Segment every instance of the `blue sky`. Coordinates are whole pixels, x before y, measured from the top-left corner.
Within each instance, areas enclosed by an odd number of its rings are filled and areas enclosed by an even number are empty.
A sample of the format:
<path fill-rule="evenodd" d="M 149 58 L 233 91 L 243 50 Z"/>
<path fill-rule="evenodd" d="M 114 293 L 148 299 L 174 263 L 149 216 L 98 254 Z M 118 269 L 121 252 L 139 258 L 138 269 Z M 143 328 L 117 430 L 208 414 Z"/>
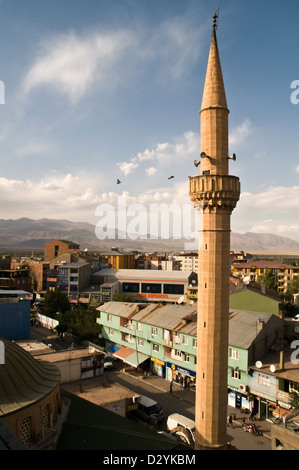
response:
<path fill-rule="evenodd" d="M 229 110 L 230 153 L 237 153 L 237 161 L 230 164 L 230 172 L 240 178 L 242 192 L 240 201 L 232 216 L 232 230 L 236 232 L 258 232 L 273 233 L 299 240 L 299 106 L 296 102 L 299 95 L 298 0 L 217 0 L 216 4 L 205 0 L 50 0 L 1 0 L 0 5 L 0 78 L 5 90 L 5 102 L 0 105 L 0 189 L 1 207 L 0 218 L 11 219 L 26 217 L 37 219 L 44 217 L 98 223 L 97 208 L 106 203 L 117 205 L 119 196 L 125 196 L 128 204 L 138 203 L 147 206 L 151 203 L 189 203 L 188 176 L 197 174 L 193 162 L 200 154 L 200 108 L 211 37 L 213 8 L 219 8 L 217 36 Z M 116 186 L 117 177 L 123 182 Z"/>

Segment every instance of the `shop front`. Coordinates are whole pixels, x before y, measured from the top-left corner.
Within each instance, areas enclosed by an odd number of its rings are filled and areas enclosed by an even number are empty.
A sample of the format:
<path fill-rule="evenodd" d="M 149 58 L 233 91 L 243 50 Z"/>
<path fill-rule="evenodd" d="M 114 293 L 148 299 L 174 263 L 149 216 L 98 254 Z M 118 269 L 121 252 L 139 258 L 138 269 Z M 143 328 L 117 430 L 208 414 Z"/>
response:
<path fill-rule="evenodd" d="M 166 366 L 165 362 L 153 357 L 151 357 L 150 369 L 151 373 L 158 376 L 162 378 L 166 378 Z"/>
<path fill-rule="evenodd" d="M 196 377 L 196 373 L 193 371 L 172 363 L 168 363 L 166 364 L 167 370 L 167 377 L 166 377 L 168 380 L 178 384 L 182 387 L 185 388 L 190 388 L 194 390 L 195 390 Z"/>
<path fill-rule="evenodd" d="M 253 396 L 246 393 L 246 394 L 234 389 L 229 388 L 228 391 L 228 405 L 233 407 L 244 411 L 247 412 L 251 411 L 253 408 L 254 397 Z"/>

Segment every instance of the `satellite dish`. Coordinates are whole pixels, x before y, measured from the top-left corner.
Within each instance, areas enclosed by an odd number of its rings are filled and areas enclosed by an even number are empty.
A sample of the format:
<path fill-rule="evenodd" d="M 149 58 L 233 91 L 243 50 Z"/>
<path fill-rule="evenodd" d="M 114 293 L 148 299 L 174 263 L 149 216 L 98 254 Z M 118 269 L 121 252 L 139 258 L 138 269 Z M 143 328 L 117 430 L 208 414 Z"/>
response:
<path fill-rule="evenodd" d="M 296 333 L 299 333 L 299 328 L 297 325 L 294 329 L 295 334 Z"/>
<path fill-rule="evenodd" d="M 257 368 L 261 368 L 262 366 L 262 362 L 261 361 L 257 361 L 255 364 L 255 365 Z"/>
<path fill-rule="evenodd" d="M 276 369 L 275 365 L 272 364 L 270 367 L 270 371 L 274 373 Z"/>

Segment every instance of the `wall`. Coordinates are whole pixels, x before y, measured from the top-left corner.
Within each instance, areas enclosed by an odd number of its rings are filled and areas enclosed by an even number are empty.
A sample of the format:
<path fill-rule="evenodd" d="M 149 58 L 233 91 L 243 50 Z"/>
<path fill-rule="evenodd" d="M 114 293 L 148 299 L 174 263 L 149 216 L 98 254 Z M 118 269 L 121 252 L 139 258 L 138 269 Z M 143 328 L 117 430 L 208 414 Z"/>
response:
<path fill-rule="evenodd" d="M 229 305 L 230 309 L 243 310 L 250 311 L 271 313 L 277 315 L 278 315 L 279 311 L 279 302 L 263 295 L 253 292 L 249 290 L 239 292 L 230 294 L 230 300 Z"/>
<path fill-rule="evenodd" d="M 30 301 L 20 301 L 22 302 L 8 303 L 0 303 L 0 336 L 1 336 L 7 339 L 16 341 L 30 338 Z"/>

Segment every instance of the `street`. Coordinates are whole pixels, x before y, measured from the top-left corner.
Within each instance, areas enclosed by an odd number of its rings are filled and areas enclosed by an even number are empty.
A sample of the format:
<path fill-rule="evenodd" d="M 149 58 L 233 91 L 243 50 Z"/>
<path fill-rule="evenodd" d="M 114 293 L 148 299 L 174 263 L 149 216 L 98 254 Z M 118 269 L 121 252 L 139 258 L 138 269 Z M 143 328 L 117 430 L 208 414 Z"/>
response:
<path fill-rule="evenodd" d="M 108 379 L 114 381 L 139 394 L 142 394 L 154 399 L 161 405 L 164 410 L 166 417 L 171 414 L 176 412 L 194 420 L 195 412 L 194 405 L 188 402 L 162 390 L 160 390 L 152 386 L 150 380 L 141 380 L 114 369 L 106 373 Z M 239 450 L 271 450 L 271 442 L 268 437 L 260 436 L 255 436 L 249 432 L 244 432 L 240 426 L 233 422 L 233 426 L 228 428 L 227 441 Z M 165 419 L 158 429 L 160 431 L 167 431 Z"/>

